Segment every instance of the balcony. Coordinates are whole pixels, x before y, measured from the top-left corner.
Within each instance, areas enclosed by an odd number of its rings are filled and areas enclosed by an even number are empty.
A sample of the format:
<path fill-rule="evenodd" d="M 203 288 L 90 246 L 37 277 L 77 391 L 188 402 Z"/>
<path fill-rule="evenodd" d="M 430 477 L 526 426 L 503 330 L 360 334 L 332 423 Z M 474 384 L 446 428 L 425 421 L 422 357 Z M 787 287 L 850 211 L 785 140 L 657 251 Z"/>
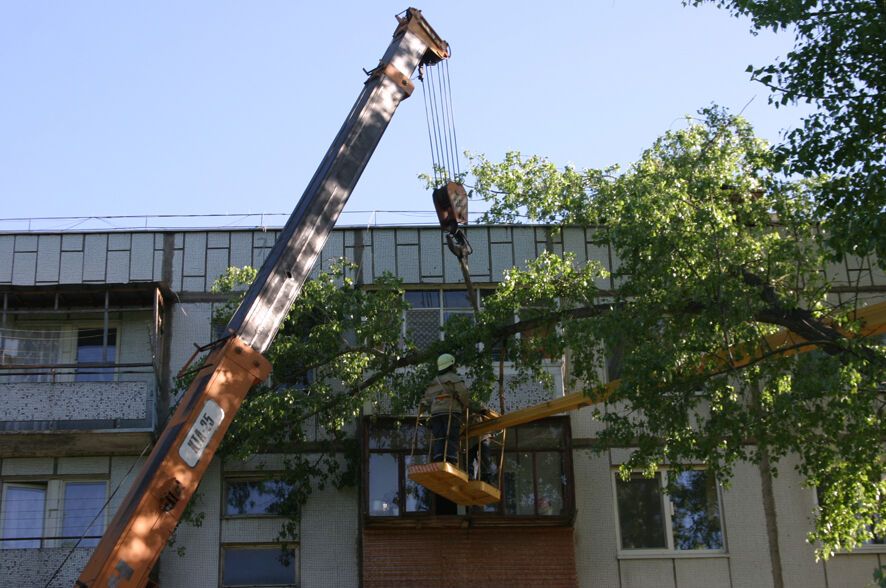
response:
<path fill-rule="evenodd" d="M 148 287 L 85 289 L 70 291 L 4 292 L 3 322 L 0 331 L 0 456 L 106 455 L 139 453 L 151 440 L 156 426 L 160 376 L 158 350 L 162 350 L 162 317 L 159 290 Z"/>

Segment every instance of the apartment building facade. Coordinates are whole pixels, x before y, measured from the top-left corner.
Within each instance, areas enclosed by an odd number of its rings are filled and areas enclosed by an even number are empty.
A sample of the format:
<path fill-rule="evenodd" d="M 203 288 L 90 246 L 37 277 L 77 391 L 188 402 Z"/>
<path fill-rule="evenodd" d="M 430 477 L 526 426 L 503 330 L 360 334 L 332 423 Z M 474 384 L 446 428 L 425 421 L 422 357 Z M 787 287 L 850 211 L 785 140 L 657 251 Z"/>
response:
<path fill-rule="evenodd" d="M 664 495 L 668 472 L 622 481 L 614 474 L 631 449 L 591 452 L 598 426 L 588 408 L 516 428 L 508 434 L 502 502 L 478 509 L 454 508 L 408 480 L 404 472 L 415 459 L 408 441 L 410 426 L 387 414 L 365 415 L 352 427 L 361 452 L 361 477 L 356 488 L 315 490 L 299 515 L 297 539 L 282 546 L 275 541 L 282 521 L 274 512 L 275 474 L 285 456 L 263 454 L 246 463 L 212 462 L 194 509 L 202 514 L 201 526 L 182 525 L 155 572 L 163 587 L 276 586 L 421 586 L 767 587 L 780 575 L 786 586 L 836 587 L 869 585 L 874 569 L 886 563 L 886 545 L 873 544 L 819 563 L 806 539 L 816 498 L 785 462 L 778 477 L 764 481 L 757 466 L 741 464 L 729 489 L 720 487 L 702 468 L 680 474 L 681 496 Z M 194 349 L 213 338 L 212 309 L 224 299 L 209 289 L 228 266 L 261 265 L 277 235 L 273 230 L 178 230 L 0 234 L 0 587 L 71 586 L 167 417 L 176 396 L 170 380 Z M 407 292 L 406 326 L 417 338 L 437 339 L 441 325 L 453 313 L 471 313 L 460 269 L 438 229 L 423 227 L 335 229 L 315 271 L 342 257 L 355 261 L 357 282 L 369 286 L 386 271 L 401 277 Z M 610 251 L 591 244 L 592 228 L 568 228 L 559 233 L 542 226 L 471 226 L 471 278 L 481 289 L 494 287 L 507 271 L 546 250 L 574 252 L 578 263 L 592 259 L 611 269 L 618 262 Z M 886 275 L 862 258 L 823 269 L 846 286 L 862 283 L 870 293 L 886 291 Z M 527 383 L 507 395 L 508 411 L 565 394 L 560 363 L 550 362 L 555 391 Z M 707 520 L 703 533 L 680 523 L 694 516 Z M 601 277 L 599 287 L 607 291 L 616 285 Z"/>

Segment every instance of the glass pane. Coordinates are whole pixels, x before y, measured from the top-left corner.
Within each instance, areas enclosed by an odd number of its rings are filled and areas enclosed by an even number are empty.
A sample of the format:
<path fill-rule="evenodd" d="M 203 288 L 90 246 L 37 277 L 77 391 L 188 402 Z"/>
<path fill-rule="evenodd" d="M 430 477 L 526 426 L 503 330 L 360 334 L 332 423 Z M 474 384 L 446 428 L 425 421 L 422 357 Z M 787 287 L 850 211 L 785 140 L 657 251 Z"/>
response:
<path fill-rule="evenodd" d="M 607 381 L 611 382 L 621 378 L 623 361 L 624 350 L 622 346 L 618 345 L 607 352 L 606 361 Z"/>
<path fill-rule="evenodd" d="M 225 515 L 230 516 L 259 515 L 278 515 L 282 512 L 284 503 L 292 488 L 290 484 L 277 480 L 250 480 L 246 481 L 227 481 L 226 492 Z"/>
<path fill-rule="evenodd" d="M 368 429 L 368 440 L 370 449 L 387 449 L 392 447 L 392 433 L 390 429 L 383 426 L 374 427 L 370 426 Z"/>
<path fill-rule="evenodd" d="M 438 341 L 440 337 L 440 315 L 438 310 L 408 310 L 405 314 L 405 326 L 407 338 L 411 339 L 419 349 L 423 349 Z"/>
<path fill-rule="evenodd" d="M 60 332 L 56 330 L 36 330 L 0 329 L 0 365 L 43 365 L 60 363 Z M 37 370 L 33 369 L 26 369 L 27 375 L 9 375 L 3 383 L 34 382 L 48 382 L 52 378 L 47 370 Z"/>
<path fill-rule="evenodd" d="M 639 474 L 633 474 L 627 483 L 617 476 L 616 485 L 619 525 L 621 536 L 621 545 L 623 549 L 636 549 L 667 548 L 661 486 L 661 473 L 656 473 L 655 477 L 648 479 Z"/>
<path fill-rule="evenodd" d="M 377 454 L 370 454 L 369 463 L 369 516 L 399 516 L 399 508 L 397 500 L 399 476 L 397 456 L 390 454 Z"/>
<path fill-rule="evenodd" d="M 405 291 L 405 301 L 413 308 L 440 308 L 440 298 L 439 291 L 432 290 L 430 291 Z"/>
<path fill-rule="evenodd" d="M 419 426 L 418 436 L 414 439 L 414 434 L 415 428 L 413 423 L 408 423 L 404 422 L 396 423 L 389 422 L 375 425 L 370 425 L 368 435 L 370 449 L 398 449 L 406 451 L 411 450 L 414 440 L 418 448 L 426 447 L 426 432 L 423 426 Z"/>
<path fill-rule="evenodd" d="M 103 517 L 100 513 L 106 501 L 106 482 L 67 482 L 65 486 L 62 530 L 63 542 L 64 546 L 73 546 L 81 536 L 85 536 L 78 546 L 87 547 L 96 546 L 103 531 Z"/>
<path fill-rule="evenodd" d="M 517 431 L 517 446 L 521 449 L 558 449 L 562 447 L 563 443 L 563 426 L 558 423 L 539 422 L 521 426 Z"/>
<path fill-rule="evenodd" d="M 43 536 L 43 527 L 45 508 L 46 489 L 45 485 L 10 485 L 6 487 L 3 506 L 4 523 L 2 536 L 4 540 L 0 542 L 0 546 L 4 549 L 38 548 L 42 545 L 39 538 Z M 28 540 L 14 541 L 7 540 L 16 538 L 29 538 Z"/>
<path fill-rule="evenodd" d="M 536 483 L 538 494 L 536 502 L 537 514 L 543 516 L 554 516 L 563 514 L 564 508 L 564 490 L 565 478 L 562 472 L 561 456 L 559 452 L 539 452 L 535 454 L 536 460 Z"/>
<path fill-rule="evenodd" d="M 535 499 L 533 479 L 532 454 L 528 453 L 512 453 L 505 456 L 505 469 L 503 477 L 503 487 L 505 513 L 512 515 L 535 515 Z"/>
<path fill-rule="evenodd" d="M 443 307 L 448 309 L 459 308 L 469 309 L 473 308 L 470 297 L 469 296 L 467 290 L 443 290 Z"/>
<path fill-rule="evenodd" d="M 421 485 L 411 480 L 407 477 L 405 482 L 406 496 L 405 512 L 429 512 L 431 509 L 431 492 Z M 407 468 L 413 464 L 422 464 L 427 463 L 427 456 L 423 455 L 418 455 L 414 457 L 410 456 L 405 456 L 405 463 Z"/>
<path fill-rule="evenodd" d="M 674 507 L 674 513 L 672 517 L 675 549 L 682 550 L 713 549 L 723 549 L 723 541 L 720 520 L 716 480 L 713 475 L 701 470 L 693 470 L 680 473 L 673 477 L 670 499 Z"/>
<path fill-rule="evenodd" d="M 116 359 L 116 329 L 109 329 L 107 337 L 107 348 L 104 347 L 104 329 L 78 329 L 76 364 L 91 363 L 114 363 Z M 91 367 L 78 368 L 75 377 L 76 382 L 113 381 L 113 368 Z"/>
<path fill-rule="evenodd" d="M 444 324 L 454 317 L 464 317 L 460 320 L 467 318 L 472 325 L 474 320 L 473 311 L 468 312 L 464 311 L 444 311 L 443 316 L 443 322 Z"/>
<path fill-rule="evenodd" d="M 293 549 L 282 550 L 278 547 L 266 548 L 225 548 L 223 559 L 223 586 L 265 586 L 296 585 L 296 570 L 295 553 Z"/>

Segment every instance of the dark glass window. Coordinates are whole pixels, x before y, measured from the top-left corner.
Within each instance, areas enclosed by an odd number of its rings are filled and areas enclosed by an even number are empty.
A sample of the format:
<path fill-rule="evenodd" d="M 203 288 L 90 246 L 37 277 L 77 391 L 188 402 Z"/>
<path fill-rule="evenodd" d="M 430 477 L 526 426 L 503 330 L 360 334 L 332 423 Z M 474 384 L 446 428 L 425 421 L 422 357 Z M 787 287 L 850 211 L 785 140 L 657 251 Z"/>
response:
<path fill-rule="evenodd" d="M 40 548 L 42 544 L 42 538 L 44 534 L 44 525 L 47 485 L 44 481 L 43 483 L 11 483 L 5 484 L 3 491 L 2 515 L 3 519 L 2 536 L 0 543 L 0 548 L 7 549 Z"/>
<path fill-rule="evenodd" d="M 657 473 L 653 478 L 646 478 L 638 473 L 632 475 L 629 481 L 617 480 L 616 486 L 617 490 L 618 517 L 621 536 L 621 548 L 626 549 L 667 549 L 665 530 L 664 507 L 661 489 L 661 474 Z"/>
<path fill-rule="evenodd" d="M 670 491 L 669 497 L 673 507 L 672 521 L 673 525 L 674 548 L 678 550 L 688 550 L 705 549 L 718 550 L 723 548 L 717 484 L 713 475 L 703 470 L 689 470 L 672 476 L 673 485 Z"/>
<path fill-rule="evenodd" d="M 482 509 L 488 512 L 502 511 L 505 515 L 528 516 L 561 516 L 567 514 L 568 501 L 566 433 L 563 421 L 549 419 L 508 430 L 506 438 L 502 493 L 503 499 L 501 505 L 493 505 Z"/>
<path fill-rule="evenodd" d="M 372 517 L 397 517 L 403 515 L 435 512 L 434 495 L 421 486 L 409 480 L 406 474 L 410 465 L 414 463 L 424 463 L 426 452 L 424 427 L 420 427 L 416 438 L 414 422 L 407 423 L 390 418 L 368 423 L 366 430 L 366 443 L 368 455 L 366 461 L 367 496 L 366 513 Z M 413 456 L 412 447 L 414 441 L 417 448 Z"/>
<path fill-rule="evenodd" d="M 651 549 L 684 551 L 697 550 L 724 550 L 724 544 L 721 523 L 718 488 L 714 476 L 705 470 L 690 470 L 681 472 L 657 472 L 651 479 L 634 472 L 626 482 L 616 475 L 616 497 L 621 548 L 626 550 Z"/>
<path fill-rule="evenodd" d="M 63 545 L 72 547 L 82 537 L 79 543 L 79 547 L 92 547 L 97 545 L 103 531 L 103 516 L 101 512 L 107 499 L 107 482 L 66 482 L 64 488 L 64 497 L 62 527 Z"/>
<path fill-rule="evenodd" d="M 76 362 L 78 366 L 75 376 L 75 381 L 82 382 L 114 381 L 114 368 L 88 365 L 81 364 L 112 364 L 116 362 L 116 343 L 117 333 L 115 328 L 108 329 L 106 342 L 104 330 L 100 328 L 80 328 L 77 332 L 77 343 Z"/>
<path fill-rule="evenodd" d="M 471 515 L 480 516 L 529 517 L 569 517 L 572 512 L 572 489 L 568 421 L 562 418 L 553 418 L 508 430 L 502 479 L 502 499 L 499 503 L 471 509 Z M 408 465 L 426 462 L 425 434 L 423 428 L 418 431 L 415 453 L 412 449 L 414 424 L 399 422 L 393 419 L 367 419 L 365 428 L 366 450 L 366 513 L 371 517 L 397 517 L 439 514 L 453 514 L 457 512 L 451 503 L 408 479 Z M 497 478 L 499 455 L 496 449 L 489 458 L 490 472 Z"/>
<path fill-rule="evenodd" d="M 384 453 L 372 453 L 369 458 L 369 516 L 396 516 L 400 515 L 399 502 L 400 469 L 402 456 L 388 452 Z"/>
<path fill-rule="evenodd" d="M 268 546 L 242 547 L 225 547 L 223 551 L 222 566 L 222 587 L 269 586 L 297 586 L 297 571 L 296 560 L 297 554 L 294 548 L 281 549 L 280 545 L 266 545 Z"/>
<path fill-rule="evenodd" d="M 277 480 L 270 479 L 262 480 L 240 480 L 232 479 L 225 482 L 225 515 L 230 517 L 241 516 L 277 516 L 281 514 L 285 503 L 292 488 L 290 484 Z"/>

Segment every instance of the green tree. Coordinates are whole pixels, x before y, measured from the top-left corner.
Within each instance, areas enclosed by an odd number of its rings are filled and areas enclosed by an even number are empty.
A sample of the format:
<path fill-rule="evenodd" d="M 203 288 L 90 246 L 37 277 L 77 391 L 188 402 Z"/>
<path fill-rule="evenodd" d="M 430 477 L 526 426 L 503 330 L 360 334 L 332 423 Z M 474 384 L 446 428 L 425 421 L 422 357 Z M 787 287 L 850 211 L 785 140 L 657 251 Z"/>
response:
<path fill-rule="evenodd" d="M 812 193 L 832 252 L 837 256 L 875 252 L 882 265 L 886 266 L 886 110 L 886 4 L 881 0 L 684 0 L 684 4 L 712 3 L 728 10 L 734 15 L 750 17 L 753 32 L 769 29 L 795 35 L 794 49 L 784 58 L 770 65 L 747 67 L 753 77 L 772 90 L 770 102 L 777 106 L 800 101 L 812 104 L 816 111 L 804 119 L 802 127 L 787 132 L 784 142 L 777 150 L 786 171 L 808 177 L 827 175 Z"/>
<path fill-rule="evenodd" d="M 546 380 L 546 358 L 563 356 L 568 363 L 567 389 L 597 393 L 601 388 L 601 365 L 614 353 L 623 357 L 622 383 L 605 405 L 590 410 L 604 426 L 599 447 L 636 447 L 624 469 L 654 470 L 661 463 L 704 463 L 725 484 L 739 461 L 754 461 L 768 476 L 786 455 L 797 456 L 800 474 L 819 491 L 821 508 L 813 539 L 820 542 L 822 555 L 886 534 L 883 471 L 884 348 L 875 341 L 850 336 L 859 326 L 848 319 L 860 300 L 844 286 L 838 299 L 823 271 L 828 251 L 817 230 L 821 219 L 810 195 L 820 188 L 817 180 L 788 181 L 780 172 L 777 154 L 754 135 L 746 121 L 711 108 L 679 130 L 666 133 L 628 171 L 562 169 L 545 159 L 510 153 L 500 163 L 473 157 L 474 194 L 489 201 L 488 222 L 527 220 L 549 224 L 555 231 L 573 224 L 592 228 L 596 244 L 609 246 L 621 262 L 613 272 L 617 291 L 600 291 L 595 284 L 607 270 L 594 263 L 579 264 L 568 254 L 544 253 L 521 270 L 512 269 L 473 319 L 448 321 L 444 343 L 420 350 L 401 334 L 404 304 L 400 282 L 388 275 L 367 290 L 357 286 L 346 263 L 307 284 L 268 355 L 274 365 L 273 383 L 252 393 L 239 414 L 225 448 L 239 458 L 270 450 L 294 451 L 286 479 L 297 486 L 292 513 L 316 483 L 346 482 L 340 456 L 346 449 L 351 425 L 366 402 L 390 403 L 396 413 L 413 407 L 433 373 L 432 359 L 445 348 L 468 370 L 476 398 L 486 401 L 496 388 L 495 354 L 505 355 L 524 380 Z M 817 344 L 820 351 L 787 356 L 780 348 L 756 353 L 765 336 L 786 328 Z M 305 423 L 315 423 L 323 433 L 316 439 L 307 434 Z M 236 280 L 226 279 L 223 287 L 230 290 Z"/>
<path fill-rule="evenodd" d="M 600 439 L 603 445 L 637 447 L 625 469 L 640 468 L 650 472 L 661 463 L 705 463 L 726 483 L 738 461 L 749 460 L 774 473 L 784 456 L 798 456 L 798 469 L 810 486 L 818 487 L 821 507 L 812 540 L 820 542 L 820 553 L 827 557 L 836 549 L 851 548 L 886 532 L 883 472 L 883 382 L 886 376 L 883 348 L 877 341 L 846 336 L 859 326 L 846 319 L 860 301 L 852 296 L 837 299 L 822 270 L 829 252 L 818 230 L 821 212 L 810 197 L 821 189 L 819 180 L 788 181 L 780 172 L 778 154 L 755 136 L 746 121 L 711 108 L 683 129 L 665 134 L 628 171 L 560 169 L 547 160 L 510 153 L 501 163 L 474 157 L 475 193 L 492 203 L 486 221 L 512 221 L 519 217 L 560 226 L 596 226 L 596 243 L 610 246 L 621 262 L 614 275 L 619 290 L 610 293 L 605 311 L 560 324 L 553 347 L 569 348 L 572 373 L 592 388 L 601 350 L 623 354 L 622 382 L 606 409 L 595 412 L 606 427 Z M 774 350 L 753 355 L 765 336 L 785 328 L 818 345 L 819 351 L 789 356 Z M 513 272 L 502 287 L 502 297 L 517 281 L 532 291 L 549 282 L 549 270 L 535 265 L 525 272 Z M 601 298 L 590 282 L 580 292 L 574 283 L 544 293 L 576 304 Z"/>

